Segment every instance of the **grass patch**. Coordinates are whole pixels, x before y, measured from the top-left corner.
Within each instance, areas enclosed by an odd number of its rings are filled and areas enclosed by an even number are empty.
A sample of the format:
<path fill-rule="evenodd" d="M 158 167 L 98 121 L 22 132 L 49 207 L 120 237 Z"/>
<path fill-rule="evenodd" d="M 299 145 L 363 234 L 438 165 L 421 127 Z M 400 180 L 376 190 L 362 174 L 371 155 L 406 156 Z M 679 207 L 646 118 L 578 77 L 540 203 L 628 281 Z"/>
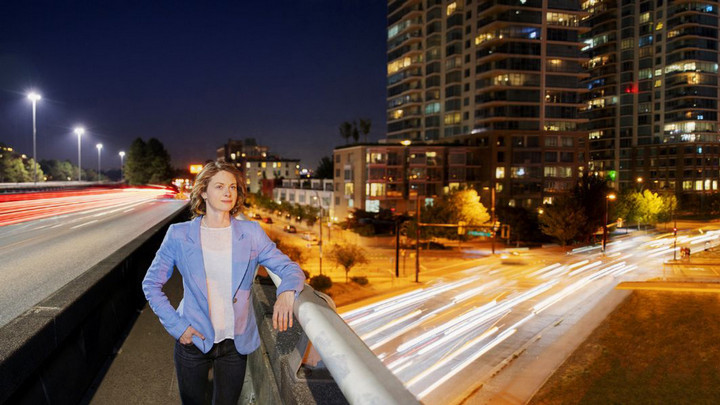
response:
<path fill-rule="evenodd" d="M 337 307 L 339 307 L 353 303 L 371 297 L 375 296 L 379 293 L 371 284 L 360 285 L 352 282 L 350 283 L 344 283 L 334 282 L 331 287 L 326 293 L 331 296 Z"/>
<path fill-rule="evenodd" d="M 531 404 L 720 404 L 720 295 L 708 293 L 688 293 L 636 291 L 615 310 L 566 361 L 551 377 L 532 399 Z"/>

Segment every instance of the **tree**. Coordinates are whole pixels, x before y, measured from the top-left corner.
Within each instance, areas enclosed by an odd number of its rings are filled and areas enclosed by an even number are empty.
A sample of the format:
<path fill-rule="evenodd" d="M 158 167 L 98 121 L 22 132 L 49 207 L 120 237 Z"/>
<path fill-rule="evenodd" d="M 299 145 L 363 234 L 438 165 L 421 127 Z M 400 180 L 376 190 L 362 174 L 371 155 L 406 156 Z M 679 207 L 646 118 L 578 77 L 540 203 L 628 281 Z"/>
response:
<path fill-rule="evenodd" d="M 577 184 L 573 190 L 572 196 L 582 208 L 587 219 L 580 230 L 580 237 L 588 241 L 599 227 L 603 226 L 605 219 L 605 200 L 610 191 L 610 187 L 607 185 L 607 181 L 597 176 L 585 173 Z"/>
<path fill-rule="evenodd" d="M 632 191 L 626 191 L 619 196 L 615 205 L 615 213 L 618 218 L 623 218 L 624 223 L 630 223 L 632 222 L 639 223 L 639 210 L 638 201 L 635 195 L 636 193 Z"/>
<path fill-rule="evenodd" d="M 664 203 L 663 199 L 658 194 L 646 189 L 641 193 L 634 193 L 634 198 L 636 199 L 638 208 L 638 218 L 642 223 L 651 224 L 657 223 L 659 214 L 663 211 Z"/>
<path fill-rule="evenodd" d="M 481 204 L 476 190 L 472 189 L 466 189 L 455 191 L 449 195 L 435 199 L 432 205 L 426 206 L 421 212 L 421 220 L 426 223 L 449 224 L 457 224 L 462 221 L 469 225 L 481 225 L 490 221 L 490 216 L 483 204 Z M 422 230 L 423 236 L 434 236 L 445 237 L 451 239 L 456 239 L 458 235 L 456 228 L 427 227 Z M 411 227 L 411 233 L 414 232 L 414 223 Z"/>
<path fill-rule="evenodd" d="M 354 244 L 347 243 L 345 244 L 335 244 L 329 253 L 329 258 L 338 265 L 344 268 L 346 276 L 346 284 L 348 281 L 348 274 L 351 270 L 351 269 L 357 265 L 366 264 L 369 262 L 366 256 L 365 250 Z"/>
<path fill-rule="evenodd" d="M 326 156 L 322 157 L 318 164 L 318 166 L 315 172 L 315 177 L 323 179 L 332 179 L 334 175 L 334 165 L 333 161 L 331 157 Z"/>
<path fill-rule="evenodd" d="M 25 162 L 25 170 L 27 171 L 28 175 L 25 181 L 32 181 L 36 180 L 40 182 L 45 181 L 45 176 L 41 167 L 39 164 L 35 165 L 34 159 L 30 158 Z M 36 176 L 33 176 L 33 171 L 34 167 L 36 170 Z"/>
<path fill-rule="evenodd" d="M 138 138 L 132 143 L 127 155 L 127 159 L 125 165 L 125 176 L 129 184 L 133 185 L 142 184 L 168 184 L 172 179 L 172 171 L 170 155 L 159 140 L 152 138 L 146 143 L 140 138 Z"/>
<path fill-rule="evenodd" d="M 451 196 L 453 211 L 452 211 L 455 215 L 454 222 L 464 221 L 469 225 L 479 225 L 490 221 L 490 216 L 480 200 L 476 190 L 472 189 L 455 191 Z"/>
<path fill-rule="evenodd" d="M 40 166 L 50 181 L 65 181 L 77 179 L 77 168 L 68 161 L 61 161 L 53 159 L 51 160 L 44 160 L 40 161 Z"/>
<path fill-rule="evenodd" d="M 125 177 L 129 185 L 138 185 L 147 184 L 150 176 L 149 172 L 150 170 L 147 164 L 147 157 L 146 144 L 141 138 L 137 138 L 132 142 L 127 155 L 125 165 Z"/>
<path fill-rule="evenodd" d="M 304 253 L 302 249 L 294 245 L 286 243 L 280 238 L 274 236 L 272 239 L 278 249 L 299 265 L 303 265 L 307 261 L 307 257 Z"/>
<path fill-rule="evenodd" d="M 557 199 L 554 203 L 545 205 L 543 214 L 538 217 L 541 231 L 545 234 L 554 237 L 560 242 L 561 246 L 565 246 L 570 241 L 577 237 L 580 233 L 584 224 L 587 220 L 582 207 L 573 199 L 569 197 L 562 197 Z"/>
<path fill-rule="evenodd" d="M 367 143 L 367 136 L 370 132 L 372 123 L 370 118 L 360 118 L 359 121 L 358 126 L 361 133 L 363 134 L 364 138 L 364 142 Z"/>
<path fill-rule="evenodd" d="M 352 136 L 352 125 L 350 122 L 344 121 L 339 127 L 339 131 L 342 138 L 345 139 L 347 145 L 348 143 L 349 145 L 349 141 Z"/>
<path fill-rule="evenodd" d="M 355 143 L 358 143 L 359 139 L 359 132 L 358 128 L 357 123 L 358 122 L 354 121 L 352 123 L 352 128 L 351 135 Z"/>
<path fill-rule="evenodd" d="M 172 170 L 170 155 L 165 149 L 163 144 L 158 140 L 152 137 L 147 144 L 148 151 L 147 155 L 150 161 L 151 174 L 148 182 L 154 184 L 169 184 L 172 180 L 173 168 Z"/>

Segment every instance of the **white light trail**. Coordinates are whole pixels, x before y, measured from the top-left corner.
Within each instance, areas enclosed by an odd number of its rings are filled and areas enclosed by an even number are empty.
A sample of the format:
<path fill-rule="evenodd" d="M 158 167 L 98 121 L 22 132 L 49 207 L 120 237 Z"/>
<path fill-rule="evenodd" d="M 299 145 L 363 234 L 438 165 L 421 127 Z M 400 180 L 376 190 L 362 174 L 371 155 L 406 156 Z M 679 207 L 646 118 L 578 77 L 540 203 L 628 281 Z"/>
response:
<path fill-rule="evenodd" d="M 450 353 L 442 359 L 420 373 L 416 375 L 405 383 L 407 387 L 411 386 L 428 375 L 444 366 L 451 361 L 468 350 L 474 345 L 479 342 L 496 333 L 499 329 L 496 325 L 481 334 L 465 343 L 457 350 Z"/>
<path fill-rule="evenodd" d="M 502 342 L 514 334 L 516 332 L 515 328 L 504 332 L 498 336 L 492 341 L 470 356 L 457 366 L 441 377 L 417 395 L 418 398 L 422 398 L 439 386 L 461 371 L 473 362 Z"/>
<path fill-rule="evenodd" d="M 393 320 L 380 327 L 373 330 L 359 337 L 364 340 L 369 339 L 380 333 L 401 323 L 422 313 L 422 311 L 418 309 L 399 318 Z"/>

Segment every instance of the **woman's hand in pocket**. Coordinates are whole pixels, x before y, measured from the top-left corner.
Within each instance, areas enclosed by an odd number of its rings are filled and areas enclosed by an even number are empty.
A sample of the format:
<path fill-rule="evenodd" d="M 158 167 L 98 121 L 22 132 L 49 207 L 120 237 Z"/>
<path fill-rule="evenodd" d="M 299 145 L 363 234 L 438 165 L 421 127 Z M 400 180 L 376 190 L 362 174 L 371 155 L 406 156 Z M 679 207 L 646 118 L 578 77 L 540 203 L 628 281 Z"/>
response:
<path fill-rule="evenodd" d="M 180 344 L 187 345 L 192 344 L 192 336 L 194 335 L 198 337 L 202 340 L 205 340 L 205 337 L 199 332 L 194 328 L 192 326 L 188 326 L 188 327 L 178 340 Z"/>

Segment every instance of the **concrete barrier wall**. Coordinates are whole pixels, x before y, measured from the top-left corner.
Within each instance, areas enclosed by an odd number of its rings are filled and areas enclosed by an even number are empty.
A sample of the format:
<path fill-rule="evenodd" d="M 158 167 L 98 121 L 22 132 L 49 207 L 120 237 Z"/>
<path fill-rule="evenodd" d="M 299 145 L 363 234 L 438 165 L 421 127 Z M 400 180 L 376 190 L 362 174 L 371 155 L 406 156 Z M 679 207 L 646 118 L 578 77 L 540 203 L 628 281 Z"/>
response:
<path fill-rule="evenodd" d="M 187 208 L 183 208 L 112 254 L 58 291 L 0 329 L 0 403 L 25 404 L 77 404 L 119 345 L 146 302 L 139 286 L 170 224 L 189 218 Z"/>
<path fill-rule="evenodd" d="M 300 404 L 319 404 L 323 405 L 334 404 L 343 405 L 348 403 L 340 389 L 326 368 L 311 370 L 300 366 L 308 340 L 296 318 L 292 328 L 284 332 L 278 332 L 272 328 L 272 316 L 276 290 L 275 285 L 265 285 L 257 283 L 253 286 L 253 303 L 262 343 L 260 348 L 248 356 L 248 370 L 253 388 L 256 404 L 283 404 L 287 405 Z"/>

